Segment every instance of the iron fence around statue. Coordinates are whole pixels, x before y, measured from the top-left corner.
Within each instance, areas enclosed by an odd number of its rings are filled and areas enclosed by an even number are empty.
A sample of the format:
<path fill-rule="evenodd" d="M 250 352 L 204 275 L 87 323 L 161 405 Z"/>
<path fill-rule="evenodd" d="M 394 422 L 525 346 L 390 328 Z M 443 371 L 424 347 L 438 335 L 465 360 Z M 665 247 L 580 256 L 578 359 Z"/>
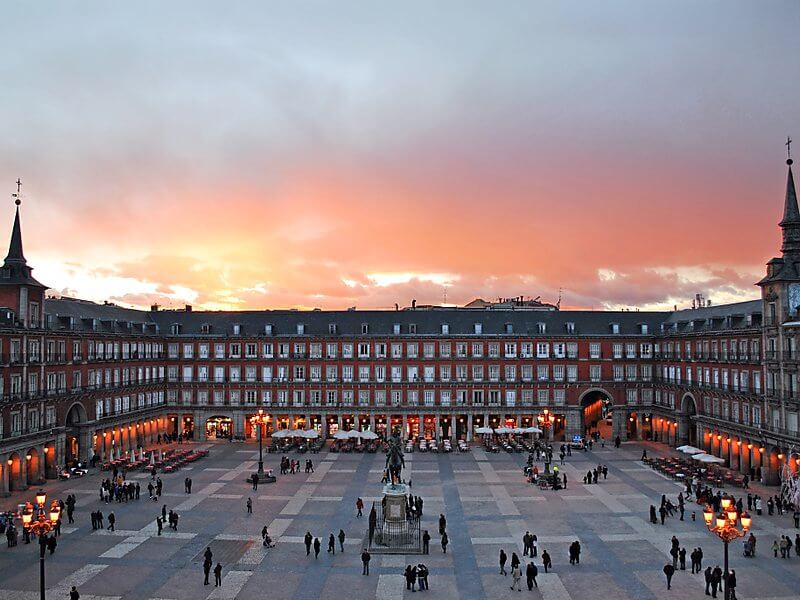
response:
<path fill-rule="evenodd" d="M 406 519 L 398 521 L 385 519 L 381 503 L 373 502 L 373 508 L 376 514 L 376 524 L 373 534 L 368 536 L 367 542 L 370 550 L 379 553 L 422 553 L 421 525 L 419 517 L 407 515 Z"/>

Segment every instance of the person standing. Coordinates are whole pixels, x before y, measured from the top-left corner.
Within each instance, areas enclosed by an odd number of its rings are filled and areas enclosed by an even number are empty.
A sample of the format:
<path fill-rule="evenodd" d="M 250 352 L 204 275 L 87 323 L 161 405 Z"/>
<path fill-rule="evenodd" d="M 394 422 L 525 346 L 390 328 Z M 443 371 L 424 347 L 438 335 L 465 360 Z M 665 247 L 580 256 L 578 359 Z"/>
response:
<path fill-rule="evenodd" d="M 439 522 L 439 534 L 441 535 L 445 533 L 446 529 L 446 519 L 444 515 L 440 513 Z"/>
<path fill-rule="evenodd" d="M 737 584 L 735 570 L 730 570 L 728 575 L 728 579 L 727 586 L 730 591 L 730 600 L 736 600 L 735 588 Z"/>
<path fill-rule="evenodd" d="M 722 572 L 721 568 L 717 565 L 712 571 L 711 592 L 712 597 L 717 598 L 717 591 L 720 587 L 722 580 Z"/>
<path fill-rule="evenodd" d="M 444 554 L 446 554 L 447 546 L 449 542 L 449 538 L 447 533 L 446 531 L 442 534 L 441 543 L 442 549 Z"/>
<path fill-rule="evenodd" d="M 333 553 L 335 556 L 335 538 L 333 533 L 331 532 L 329 536 L 328 546 L 327 551 L 329 553 Z"/>
<path fill-rule="evenodd" d="M 422 535 L 423 547 L 423 554 L 429 554 L 429 544 L 431 537 L 428 531 L 429 530 L 424 530 L 423 537 Z M 371 538 L 370 541 L 371 543 Z"/>
<path fill-rule="evenodd" d="M 212 565 L 212 562 L 206 557 L 203 564 L 204 578 L 204 585 L 209 585 L 209 577 Z"/>
<path fill-rule="evenodd" d="M 72 586 L 71 589 L 70 593 L 69 600 L 79 600 L 80 598 L 80 594 L 76 588 L 76 586 Z"/>
<path fill-rule="evenodd" d="M 108 521 L 109 525 L 108 525 L 107 529 L 111 531 L 115 531 L 115 516 L 113 512 L 113 511 L 109 513 L 108 517 Z"/>
<path fill-rule="evenodd" d="M 222 577 L 221 579 L 222 568 L 221 563 L 218 562 L 214 569 L 215 581 L 215 587 L 220 587 L 221 585 Z"/>
<path fill-rule="evenodd" d="M 344 553 L 344 545 L 346 537 L 345 532 L 341 528 L 338 535 L 338 539 L 340 544 L 340 551 Z"/>
<path fill-rule="evenodd" d="M 663 571 L 666 576 L 667 584 L 667 590 L 671 589 L 671 580 L 675 572 L 675 568 L 672 564 L 668 563 L 663 567 Z"/>
<path fill-rule="evenodd" d="M 499 555 L 500 573 L 504 575 L 504 576 L 508 574 L 507 573 L 505 569 L 505 565 L 507 561 L 507 556 L 504 550 L 500 548 Z"/>
<path fill-rule="evenodd" d="M 252 508 L 252 500 L 249 496 L 246 502 L 247 514 L 251 514 L 253 513 Z"/>
<path fill-rule="evenodd" d="M 370 554 L 365 547 L 362 551 L 361 558 L 363 567 L 362 570 L 362 575 L 369 576 L 369 563 L 371 559 Z"/>
<path fill-rule="evenodd" d="M 363 502 L 362 498 L 359 497 L 356 502 L 357 513 L 357 517 L 362 517 L 363 513 L 364 502 Z"/>
<path fill-rule="evenodd" d="M 530 545 L 530 532 L 526 531 L 522 538 L 523 544 L 523 556 L 528 556 Z"/>
<path fill-rule="evenodd" d="M 317 559 L 321 549 L 321 543 L 319 539 L 320 538 L 315 538 L 313 544 L 315 556 L 315 559 Z"/>
<path fill-rule="evenodd" d="M 710 566 L 705 569 L 704 575 L 705 583 L 705 595 L 710 595 L 710 588 L 713 578 L 713 574 Z"/>
<path fill-rule="evenodd" d="M 422 563 L 417 566 L 417 575 L 419 586 L 420 591 L 429 589 L 428 580 L 429 571 L 426 565 Z"/>
<path fill-rule="evenodd" d="M 310 554 L 313 541 L 313 538 L 309 531 L 307 531 L 304 537 L 304 542 L 306 549 L 306 556 L 309 556 Z"/>

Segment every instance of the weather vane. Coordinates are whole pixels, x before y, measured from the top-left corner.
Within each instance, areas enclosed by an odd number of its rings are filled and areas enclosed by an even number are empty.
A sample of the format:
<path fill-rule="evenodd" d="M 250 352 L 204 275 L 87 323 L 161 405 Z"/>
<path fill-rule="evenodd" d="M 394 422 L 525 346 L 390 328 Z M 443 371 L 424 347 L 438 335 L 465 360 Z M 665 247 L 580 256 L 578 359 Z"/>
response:
<path fill-rule="evenodd" d="M 787 149 L 787 157 L 788 161 L 791 161 L 791 148 L 792 140 L 791 138 L 787 136 L 787 141 L 785 145 L 786 145 Z M 792 162 L 788 163 L 791 164 L 791 163 Z"/>
<path fill-rule="evenodd" d="M 17 188 L 17 192 L 13 194 L 12 193 L 12 197 L 15 199 L 15 203 L 18 207 L 21 203 L 21 180 L 19 177 L 16 182 Z"/>

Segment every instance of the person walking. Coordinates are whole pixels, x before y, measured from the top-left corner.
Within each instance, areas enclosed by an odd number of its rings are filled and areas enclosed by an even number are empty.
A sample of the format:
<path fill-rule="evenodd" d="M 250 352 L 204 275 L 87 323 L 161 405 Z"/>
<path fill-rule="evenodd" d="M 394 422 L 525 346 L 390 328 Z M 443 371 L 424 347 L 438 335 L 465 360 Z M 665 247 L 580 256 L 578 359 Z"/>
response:
<path fill-rule="evenodd" d="M 521 572 L 518 564 L 512 567 L 511 573 L 512 579 L 512 584 L 509 589 L 513 590 L 516 589 L 517 591 L 521 591 L 520 582 L 521 576 Z"/>
<path fill-rule="evenodd" d="M 157 530 L 157 536 L 161 536 L 163 528 L 163 522 L 160 516 L 158 516 L 156 520 Z"/>
<path fill-rule="evenodd" d="M 311 549 L 313 542 L 313 538 L 309 531 L 307 531 L 304 537 L 304 542 L 306 549 L 306 556 L 310 556 Z"/>
<path fill-rule="evenodd" d="M 442 549 L 444 554 L 446 554 L 447 546 L 449 542 L 449 538 L 447 533 L 446 531 L 442 534 L 441 543 Z"/>
<path fill-rule="evenodd" d="M 341 528 L 338 534 L 338 538 L 340 546 L 340 551 L 344 553 L 344 545 L 346 537 L 345 532 Z"/>
<path fill-rule="evenodd" d="M 315 559 L 317 559 L 321 549 L 321 543 L 319 539 L 320 538 L 315 538 L 313 544 Z"/>
<path fill-rule="evenodd" d="M 429 530 L 424 530 L 423 537 L 422 535 L 423 547 L 423 554 L 429 554 L 429 544 L 431 537 L 428 531 Z"/>
<path fill-rule="evenodd" d="M 552 563 L 551 558 L 549 554 L 545 549 L 542 554 L 542 560 L 545 573 L 549 573 L 549 569 L 552 569 Z"/>
<path fill-rule="evenodd" d="M 222 577 L 221 579 L 222 568 L 221 563 L 218 562 L 214 569 L 215 581 L 215 587 L 220 587 L 221 585 Z"/>
<path fill-rule="evenodd" d="M 251 497 L 248 497 L 246 504 L 247 514 L 251 514 L 253 513 L 252 508 L 252 501 Z"/>
<path fill-rule="evenodd" d="M 369 563 L 371 559 L 371 555 L 366 548 L 364 548 L 361 555 L 361 559 L 363 567 L 362 570 L 362 575 L 369 576 Z"/>
<path fill-rule="evenodd" d="M 512 552 L 511 562 L 510 562 L 512 571 L 515 567 L 519 567 L 520 563 L 520 560 L 516 552 Z"/>
<path fill-rule="evenodd" d="M 80 594 L 76 588 L 76 586 L 72 586 L 70 592 L 69 600 L 79 600 L 80 598 Z"/>
<path fill-rule="evenodd" d="M 445 533 L 446 529 L 446 519 L 444 515 L 440 513 L 439 522 L 439 534 L 441 535 Z"/>
<path fill-rule="evenodd" d="M 667 584 L 667 590 L 671 589 L 671 581 L 674 574 L 675 573 L 675 569 L 673 565 L 668 563 L 663 567 L 663 571 L 666 576 Z"/>
<path fill-rule="evenodd" d="M 251 477 L 252 484 L 252 488 L 255 492 L 258 489 L 259 477 L 257 473 L 253 473 Z"/>
<path fill-rule="evenodd" d="M 531 561 L 526 568 L 526 577 L 528 590 L 531 592 L 534 586 L 538 588 L 538 582 L 535 580 L 538 575 L 538 569 L 536 565 Z"/>
<path fill-rule="evenodd" d="M 704 575 L 705 583 L 705 595 L 710 595 L 710 588 L 713 578 L 713 574 L 710 566 L 705 569 Z"/>
<path fill-rule="evenodd" d="M 737 585 L 736 576 L 735 570 L 730 569 L 728 576 L 728 581 L 727 586 L 730 591 L 729 594 L 730 600 L 736 600 L 735 589 Z"/>
<path fill-rule="evenodd" d="M 333 533 L 331 532 L 329 536 L 328 546 L 327 551 L 329 553 L 333 553 L 335 556 L 335 538 Z"/>
<path fill-rule="evenodd" d="M 364 503 L 362 499 L 363 498 L 358 497 L 356 502 L 357 514 L 356 516 L 360 518 L 363 514 Z"/>
<path fill-rule="evenodd" d="M 500 548 L 499 555 L 500 573 L 504 575 L 504 576 L 508 574 L 507 573 L 505 569 L 505 565 L 507 561 L 507 556 L 504 550 Z"/>
<path fill-rule="evenodd" d="M 113 512 L 110 512 L 108 516 L 108 521 L 109 524 L 106 530 L 115 531 L 115 520 L 116 520 L 115 516 Z"/>

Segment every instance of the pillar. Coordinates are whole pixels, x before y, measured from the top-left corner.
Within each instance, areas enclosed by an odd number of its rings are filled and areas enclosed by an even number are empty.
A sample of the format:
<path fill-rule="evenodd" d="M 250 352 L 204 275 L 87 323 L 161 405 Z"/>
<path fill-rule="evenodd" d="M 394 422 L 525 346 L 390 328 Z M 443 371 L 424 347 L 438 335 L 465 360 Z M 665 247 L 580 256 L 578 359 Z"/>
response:
<path fill-rule="evenodd" d="M 8 458 L 7 455 L 3 457 L 2 463 L 0 463 L 0 495 L 5 496 L 9 495 L 9 478 L 10 468 L 7 462 Z"/>
<path fill-rule="evenodd" d="M 435 440 L 441 440 L 442 436 L 442 415 L 436 412 L 434 416 L 435 420 Z"/>
<path fill-rule="evenodd" d="M 456 438 L 456 419 L 454 414 L 450 414 L 450 424 L 448 433 L 451 440 L 455 440 Z"/>
<path fill-rule="evenodd" d="M 466 414 L 466 441 L 471 442 L 473 438 L 474 419 L 474 415 L 470 414 Z"/>
<path fill-rule="evenodd" d="M 627 441 L 628 437 L 627 432 L 627 413 L 617 407 L 612 414 L 612 436 L 615 440 L 618 435 L 622 441 Z M 572 437 L 568 435 L 568 439 L 572 439 Z"/>
<path fill-rule="evenodd" d="M 401 417 L 401 435 L 400 433 L 401 440 L 405 440 L 409 438 L 407 420 L 407 414 L 402 412 Z"/>

